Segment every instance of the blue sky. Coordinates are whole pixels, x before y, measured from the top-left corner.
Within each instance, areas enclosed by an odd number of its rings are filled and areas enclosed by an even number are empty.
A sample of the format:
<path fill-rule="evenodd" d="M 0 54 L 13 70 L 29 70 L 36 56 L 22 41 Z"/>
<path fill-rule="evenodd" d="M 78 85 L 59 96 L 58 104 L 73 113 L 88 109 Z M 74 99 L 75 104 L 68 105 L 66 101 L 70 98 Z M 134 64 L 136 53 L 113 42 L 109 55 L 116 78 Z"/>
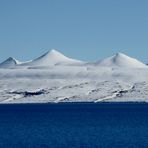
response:
<path fill-rule="evenodd" d="M 0 61 L 2 61 L 8 57 L 11 56 L 24 61 L 34 58 L 53 48 L 58 50 L 68 56 L 82 60 L 93 61 L 109 56 L 119 51 L 136 58 L 144 62 L 148 62 L 148 0 L 0 0 Z"/>

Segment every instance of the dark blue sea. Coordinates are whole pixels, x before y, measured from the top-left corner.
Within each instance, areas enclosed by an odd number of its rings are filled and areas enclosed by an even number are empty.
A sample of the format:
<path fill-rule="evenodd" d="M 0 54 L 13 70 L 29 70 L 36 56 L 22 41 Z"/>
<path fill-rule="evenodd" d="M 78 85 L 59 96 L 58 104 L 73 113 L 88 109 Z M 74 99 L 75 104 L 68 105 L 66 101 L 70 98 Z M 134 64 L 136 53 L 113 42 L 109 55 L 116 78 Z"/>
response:
<path fill-rule="evenodd" d="M 0 105 L 0 148 L 66 148 L 148 148 L 148 104 L 142 103 L 101 103 L 97 104 L 85 103 L 80 103 L 72 104 L 66 103 L 64 104 L 30 104 L 4 105 Z"/>

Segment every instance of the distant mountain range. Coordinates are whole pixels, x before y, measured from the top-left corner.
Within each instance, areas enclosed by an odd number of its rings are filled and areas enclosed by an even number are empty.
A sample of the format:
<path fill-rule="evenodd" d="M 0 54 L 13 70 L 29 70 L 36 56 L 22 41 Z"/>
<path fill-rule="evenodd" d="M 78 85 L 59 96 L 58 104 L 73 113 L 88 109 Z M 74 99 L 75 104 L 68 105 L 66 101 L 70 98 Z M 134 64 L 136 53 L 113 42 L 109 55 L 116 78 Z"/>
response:
<path fill-rule="evenodd" d="M 66 57 L 66 56 L 59 52 L 53 49 L 53 50 L 50 51 L 35 59 L 30 61 L 25 62 L 21 62 L 17 60 L 14 58 L 10 57 L 6 60 L 0 64 L 0 68 L 22 68 L 27 67 L 25 68 L 32 67 L 47 67 L 47 68 L 51 66 L 63 66 L 61 65 L 68 66 L 88 66 L 86 65 L 93 66 L 110 67 L 114 67 L 123 68 L 121 67 L 128 68 L 144 68 L 148 67 L 143 63 L 122 53 L 118 53 L 112 56 L 96 62 L 86 62 Z"/>
<path fill-rule="evenodd" d="M 110 57 L 94 62 L 86 62 L 73 59 L 65 56 L 56 50 L 52 50 L 33 60 L 25 62 L 21 62 L 11 57 L 6 60 L 0 64 L 0 103 L 47 103 L 70 102 L 135 102 L 148 102 L 148 66 L 141 62 L 122 53 L 117 53 Z"/>

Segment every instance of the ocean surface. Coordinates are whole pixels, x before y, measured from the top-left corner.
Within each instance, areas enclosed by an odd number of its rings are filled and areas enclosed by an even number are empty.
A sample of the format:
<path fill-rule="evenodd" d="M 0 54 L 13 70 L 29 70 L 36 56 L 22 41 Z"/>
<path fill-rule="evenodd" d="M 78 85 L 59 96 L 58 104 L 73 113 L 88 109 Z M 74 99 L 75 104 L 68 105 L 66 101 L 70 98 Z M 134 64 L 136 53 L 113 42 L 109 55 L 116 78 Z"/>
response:
<path fill-rule="evenodd" d="M 104 148 L 144 148 L 148 148 L 148 104 L 142 103 L 101 103 L 97 104 L 85 103 L 80 103 L 73 104 L 65 103 L 63 104 L 32 104 L 0 105 L 0 148 L 38 148 Z"/>

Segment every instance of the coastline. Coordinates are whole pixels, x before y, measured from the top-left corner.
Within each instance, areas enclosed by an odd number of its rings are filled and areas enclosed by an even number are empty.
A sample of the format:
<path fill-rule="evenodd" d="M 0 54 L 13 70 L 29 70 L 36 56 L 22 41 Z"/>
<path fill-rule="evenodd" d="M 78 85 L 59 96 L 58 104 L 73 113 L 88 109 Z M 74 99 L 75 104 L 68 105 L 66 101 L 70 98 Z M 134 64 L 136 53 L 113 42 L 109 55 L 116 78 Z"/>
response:
<path fill-rule="evenodd" d="M 118 104 L 116 105 L 121 104 L 121 105 L 124 104 L 148 104 L 148 102 L 140 101 L 136 101 L 122 102 L 115 102 L 111 101 L 113 102 L 60 102 L 56 103 L 52 102 L 46 102 L 40 103 L 42 102 L 37 103 L 39 102 L 31 103 L 26 103 L 28 102 L 22 103 L 13 103 L 15 102 L 11 103 L 0 103 L 0 107 L 2 105 L 73 105 L 73 104 L 77 105 L 75 104 L 80 105 L 89 105 L 87 104 L 91 105 L 90 104 L 94 105 L 92 104 L 96 105 L 94 104 L 98 105 L 96 104 L 101 105 L 99 104 L 105 105 L 114 104 Z"/>

